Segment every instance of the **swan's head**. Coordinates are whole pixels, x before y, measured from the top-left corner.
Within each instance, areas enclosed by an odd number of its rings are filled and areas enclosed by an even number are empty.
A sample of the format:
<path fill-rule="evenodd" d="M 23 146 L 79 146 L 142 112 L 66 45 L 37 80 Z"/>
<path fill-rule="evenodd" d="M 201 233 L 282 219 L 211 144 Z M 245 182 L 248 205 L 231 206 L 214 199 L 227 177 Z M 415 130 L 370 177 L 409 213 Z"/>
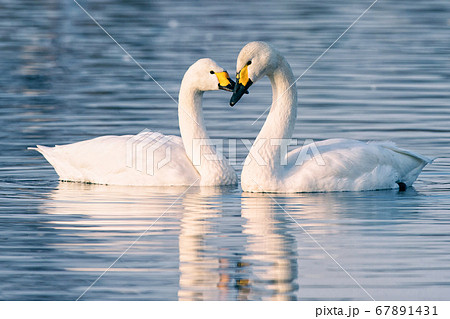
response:
<path fill-rule="evenodd" d="M 230 105 L 233 106 L 238 102 L 244 93 L 248 93 L 247 89 L 254 83 L 269 73 L 273 72 L 277 67 L 279 59 L 279 52 L 265 42 L 250 42 L 240 51 L 237 62 L 236 84 L 230 101 Z"/>
<path fill-rule="evenodd" d="M 214 61 L 208 58 L 203 58 L 194 63 L 188 70 L 185 74 L 183 81 L 186 80 L 193 82 L 196 88 L 201 91 L 223 90 L 231 92 L 233 91 L 235 83 L 230 77 L 228 73 Z"/>

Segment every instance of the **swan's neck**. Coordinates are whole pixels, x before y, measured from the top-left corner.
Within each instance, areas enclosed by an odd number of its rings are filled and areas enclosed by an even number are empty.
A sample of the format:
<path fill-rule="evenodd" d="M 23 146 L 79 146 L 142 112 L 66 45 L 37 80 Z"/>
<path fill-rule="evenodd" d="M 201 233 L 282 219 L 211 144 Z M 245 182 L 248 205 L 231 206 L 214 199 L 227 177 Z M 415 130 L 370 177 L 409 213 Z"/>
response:
<path fill-rule="evenodd" d="M 246 171 L 261 172 L 261 178 L 269 179 L 276 178 L 277 173 L 281 173 L 282 169 L 281 165 L 286 155 L 288 142 L 292 136 L 295 124 L 297 113 L 297 91 L 293 74 L 291 69 L 284 57 L 280 57 L 279 65 L 274 71 L 267 74 L 271 82 L 273 93 L 271 109 L 263 126 L 254 143 L 251 151 L 246 160 L 246 166 L 243 171 L 243 177 L 246 173 Z M 258 160 L 251 154 L 254 152 L 260 155 Z M 262 159 L 263 163 L 260 163 Z"/>
<path fill-rule="evenodd" d="M 185 77 L 182 82 L 180 90 L 178 111 L 180 131 L 186 153 L 193 165 L 197 170 L 201 177 L 200 182 L 201 185 L 207 185 L 230 184 L 235 183 L 236 176 L 234 171 L 220 152 L 217 150 L 215 145 L 208 135 L 204 121 L 202 106 L 203 91 L 198 90 L 190 79 Z M 229 180 L 234 178 L 234 182 Z"/>

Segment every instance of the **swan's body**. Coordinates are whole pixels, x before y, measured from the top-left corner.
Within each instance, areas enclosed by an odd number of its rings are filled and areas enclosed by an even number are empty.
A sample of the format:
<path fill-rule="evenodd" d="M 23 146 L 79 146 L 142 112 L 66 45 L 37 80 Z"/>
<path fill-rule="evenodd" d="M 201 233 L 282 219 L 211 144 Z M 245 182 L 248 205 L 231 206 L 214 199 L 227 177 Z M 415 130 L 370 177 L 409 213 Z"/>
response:
<path fill-rule="evenodd" d="M 183 78 L 179 95 L 179 124 L 182 137 L 168 136 L 154 132 L 146 131 L 134 136 L 130 135 L 120 136 L 105 136 L 71 144 L 52 147 L 38 146 L 34 149 L 40 152 L 54 168 L 62 180 L 102 184 L 148 186 L 181 186 L 185 185 L 204 186 L 229 185 L 238 183 L 235 171 L 220 154 L 216 152 L 205 128 L 202 111 L 202 99 L 204 91 L 216 90 L 232 86 L 225 71 L 210 59 L 201 59 L 195 63 L 188 69 Z"/>
<path fill-rule="evenodd" d="M 366 142 L 344 139 L 332 139 L 319 142 L 314 144 L 319 155 L 303 161 L 299 157 L 305 157 L 305 149 L 299 148 L 284 154 L 286 142 L 292 137 L 297 114 L 297 91 L 292 71 L 286 59 L 275 49 L 263 42 L 253 42 L 246 45 L 239 54 L 237 65 L 238 76 L 234 94 L 229 104 L 235 104 L 252 83 L 267 75 L 271 82 L 273 93 L 273 101 L 270 112 L 247 157 L 242 171 L 241 180 L 242 190 L 252 192 L 308 192 L 331 191 L 353 191 L 387 189 L 412 185 L 425 165 L 432 161 L 428 158 L 397 147 L 391 142 Z"/>

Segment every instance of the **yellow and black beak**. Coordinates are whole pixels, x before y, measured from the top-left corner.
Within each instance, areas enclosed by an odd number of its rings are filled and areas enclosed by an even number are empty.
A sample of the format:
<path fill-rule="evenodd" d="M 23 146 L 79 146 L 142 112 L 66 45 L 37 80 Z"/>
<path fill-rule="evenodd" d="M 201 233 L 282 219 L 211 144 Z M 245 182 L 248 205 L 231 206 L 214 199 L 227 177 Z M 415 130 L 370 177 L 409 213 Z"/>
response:
<path fill-rule="evenodd" d="M 236 84 L 233 91 L 233 94 L 230 100 L 230 106 L 234 106 L 240 99 L 244 94 L 248 94 L 248 88 L 254 83 L 249 79 L 248 74 L 248 65 L 250 64 L 247 64 L 237 73 L 236 78 L 237 83 Z"/>
<path fill-rule="evenodd" d="M 232 93 L 235 87 L 235 82 L 232 80 L 231 79 L 229 75 L 226 71 L 222 71 L 224 72 L 220 72 L 214 73 L 216 76 L 219 82 L 218 87 L 219 89 L 224 90 Z"/>

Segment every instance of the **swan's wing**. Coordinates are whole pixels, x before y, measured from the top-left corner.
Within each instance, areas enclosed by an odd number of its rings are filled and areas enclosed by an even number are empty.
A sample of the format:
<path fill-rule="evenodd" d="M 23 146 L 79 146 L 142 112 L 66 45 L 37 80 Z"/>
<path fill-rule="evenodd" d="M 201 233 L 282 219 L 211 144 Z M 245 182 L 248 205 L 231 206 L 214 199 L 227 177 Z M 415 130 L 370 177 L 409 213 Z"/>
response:
<path fill-rule="evenodd" d="M 388 141 L 385 141 L 381 142 L 369 142 L 366 144 L 372 144 L 380 146 L 393 151 L 400 154 L 414 158 L 420 161 L 426 162 L 428 164 L 432 163 L 435 159 L 436 158 L 432 159 L 416 153 L 397 147 L 395 143 Z"/>
<path fill-rule="evenodd" d="M 105 136 L 71 144 L 52 147 L 40 146 L 33 148 L 43 154 L 48 161 L 54 168 L 62 181 L 63 180 L 96 183 L 101 184 L 158 186 L 171 185 L 190 185 L 200 176 L 186 155 L 181 138 L 176 136 L 168 136 L 154 132 L 147 132 L 136 135 L 114 136 Z"/>
<path fill-rule="evenodd" d="M 303 190 L 311 191 L 352 190 L 386 189 L 395 187 L 397 182 L 402 182 L 409 186 L 414 182 L 424 166 L 431 162 L 429 158 L 398 148 L 391 142 L 375 142 L 367 143 L 355 140 L 339 139 L 332 139 L 303 146 L 288 153 L 288 164 L 285 170 L 287 187 L 297 187 Z"/>

